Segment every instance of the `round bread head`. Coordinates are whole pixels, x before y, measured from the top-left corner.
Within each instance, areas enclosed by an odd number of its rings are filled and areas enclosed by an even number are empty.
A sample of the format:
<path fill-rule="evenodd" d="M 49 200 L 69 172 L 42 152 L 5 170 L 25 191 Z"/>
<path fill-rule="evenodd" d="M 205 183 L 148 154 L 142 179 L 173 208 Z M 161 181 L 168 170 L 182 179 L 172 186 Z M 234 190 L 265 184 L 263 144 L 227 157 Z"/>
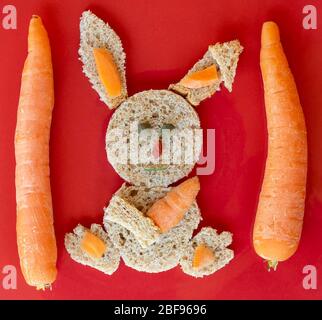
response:
<path fill-rule="evenodd" d="M 126 181 L 137 186 L 153 187 L 158 186 L 168 186 L 173 183 L 188 175 L 198 160 L 202 146 L 202 136 L 199 118 L 193 107 L 182 97 L 167 90 L 150 90 L 135 94 L 120 105 L 111 118 L 106 135 L 106 148 L 108 159 L 118 174 Z"/>

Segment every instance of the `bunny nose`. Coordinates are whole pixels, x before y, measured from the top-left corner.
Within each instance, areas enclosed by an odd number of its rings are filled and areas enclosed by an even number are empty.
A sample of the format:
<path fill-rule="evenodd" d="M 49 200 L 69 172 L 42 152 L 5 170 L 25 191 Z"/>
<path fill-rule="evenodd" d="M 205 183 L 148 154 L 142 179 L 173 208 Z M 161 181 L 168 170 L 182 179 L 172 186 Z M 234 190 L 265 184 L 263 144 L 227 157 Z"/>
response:
<path fill-rule="evenodd" d="M 152 154 L 155 159 L 159 158 L 162 154 L 162 138 L 159 138 L 156 142 L 153 149 Z"/>

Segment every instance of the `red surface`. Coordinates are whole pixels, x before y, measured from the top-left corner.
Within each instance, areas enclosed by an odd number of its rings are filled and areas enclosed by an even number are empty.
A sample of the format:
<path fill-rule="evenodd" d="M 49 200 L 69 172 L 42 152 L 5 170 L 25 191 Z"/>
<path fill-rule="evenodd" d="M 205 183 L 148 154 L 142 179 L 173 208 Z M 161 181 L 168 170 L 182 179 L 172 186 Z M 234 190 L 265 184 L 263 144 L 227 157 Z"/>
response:
<path fill-rule="evenodd" d="M 305 265 L 313 263 L 321 273 L 322 255 L 321 227 L 322 223 L 322 149 L 320 144 L 322 133 L 322 73 L 322 34 L 319 23 L 317 30 L 304 30 L 302 26 L 302 10 L 307 1 L 259 1 L 255 0 L 185 1 L 162 0 L 114 1 L 48 1 L 41 0 L 13 1 L 18 10 L 18 29 L 13 31 L 0 30 L 0 202 L 1 206 L 0 241 L 0 270 L 7 264 L 18 266 L 18 290 L 5 290 L 0 286 L 0 298 L 65 299 L 101 299 L 225 299 L 322 298 L 322 284 L 318 284 L 318 290 L 304 290 L 302 286 L 302 270 Z M 104 137 L 107 124 L 112 112 L 101 102 L 82 73 L 77 54 L 79 39 L 78 23 L 82 11 L 89 8 L 110 23 L 121 36 L 127 55 L 127 75 L 130 94 L 150 88 L 166 88 L 168 84 L 179 79 L 192 64 L 203 54 L 210 43 L 239 38 L 245 49 L 241 57 L 233 93 L 223 90 L 201 105 L 198 110 L 203 128 L 216 128 L 216 172 L 210 176 L 202 176 L 199 200 L 205 224 L 233 232 L 236 257 L 229 265 L 215 274 L 204 279 L 194 279 L 183 274 L 179 268 L 160 274 L 139 273 L 121 264 L 119 270 L 111 277 L 77 264 L 70 259 L 63 246 L 63 235 L 78 223 L 101 222 L 103 207 L 122 181 L 107 162 L 104 147 Z M 309 145 L 309 171 L 307 203 L 303 235 L 299 250 L 289 261 L 280 264 L 277 272 L 267 272 L 263 263 L 254 253 L 251 244 L 251 232 L 264 165 L 266 136 L 263 96 L 259 63 L 259 43 L 261 23 L 271 18 L 280 25 L 284 47 L 297 82 L 307 122 Z M 41 15 L 51 38 L 56 88 L 56 102 L 53 117 L 51 143 L 51 162 L 52 188 L 59 255 L 58 262 L 59 275 L 51 291 L 38 292 L 25 284 L 20 272 L 16 247 L 15 226 L 14 154 L 13 143 L 21 71 L 26 54 L 27 26 L 33 12 Z M 319 20 L 322 11 L 321 0 L 310 2 L 317 6 Z M 1 12 L 7 1 L 0 1 Z"/>

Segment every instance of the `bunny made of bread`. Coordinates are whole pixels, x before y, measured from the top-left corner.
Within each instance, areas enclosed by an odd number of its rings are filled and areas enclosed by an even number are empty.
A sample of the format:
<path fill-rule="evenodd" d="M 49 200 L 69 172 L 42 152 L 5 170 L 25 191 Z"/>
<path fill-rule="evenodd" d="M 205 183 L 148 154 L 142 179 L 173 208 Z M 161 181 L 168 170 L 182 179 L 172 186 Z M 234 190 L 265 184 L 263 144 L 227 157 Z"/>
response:
<path fill-rule="evenodd" d="M 116 109 L 109 123 L 106 135 L 106 149 L 109 162 L 123 179 L 132 184 L 150 187 L 157 186 L 162 186 L 166 187 L 184 177 L 188 175 L 198 160 L 202 146 L 202 137 L 194 135 L 194 148 L 193 153 L 194 157 L 190 163 L 171 163 L 160 168 L 160 164 L 150 163 L 121 163 L 118 153 L 114 151 L 117 146 L 116 140 L 128 143 L 129 148 L 130 129 L 132 123 L 138 123 L 139 127 L 155 129 L 174 128 L 183 131 L 187 129 L 197 129 L 201 127 L 198 115 L 194 107 L 220 89 L 221 82 L 231 91 L 239 56 L 242 50 L 238 40 L 227 42 L 221 44 L 211 45 L 205 55 L 189 70 L 188 75 L 211 66 L 215 66 L 217 73 L 217 78 L 209 85 L 197 88 L 188 88 L 180 83 L 170 85 L 168 90 L 149 90 L 140 92 L 130 97 L 127 96 L 127 88 L 125 70 L 125 55 L 120 38 L 110 26 L 87 10 L 82 14 L 80 25 L 81 40 L 79 52 L 80 58 L 83 63 L 83 71 L 90 81 L 94 89 L 99 95 L 101 100 L 111 109 Z M 118 97 L 110 98 L 98 75 L 92 48 L 106 48 L 112 55 L 120 76 L 122 86 L 121 93 Z M 125 139 L 121 139 L 119 130 L 122 130 Z M 119 137 L 114 137 L 116 132 Z M 145 157 L 150 158 L 149 154 Z"/>
<path fill-rule="evenodd" d="M 176 84 L 171 84 L 167 90 L 147 90 L 128 97 L 125 72 L 125 55 L 120 39 L 111 27 L 89 11 L 82 13 L 80 25 L 81 39 L 79 53 L 83 66 L 83 71 L 102 100 L 110 109 L 116 109 L 110 120 L 106 135 L 106 149 L 109 162 L 120 176 L 131 185 L 125 184 L 117 191 L 104 211 L 104 226 L 110 240 L 118 250 L 126 265 L 139 271 L 152 272 L 161 272 L 172 268 L 180 263 L 185 273 L 198 277 L 212 273 L 227 264 L 233 257 L 233 251 L 226 247 L 232 242 L 232 235 L 228 232 L 222 232 L 219 236 L 213 228 L 204 228 L 192 240 L 192 235 L 202 219 L 197 203 L 193 204 L 180 223 L 164 234 L 160 234 L 151 221 L 145 214 L 154 202 L 163 197 L 171 190 L 169 186 L 189 174 L 198 160 L 202 147 L 202 137 L 198 136 L 189 144 L 193 146 L 193 157 L 189 163 L 184 162 L 161 164 L 153 160 L 153 154 L 147 154 L 151 162 L 121 162 L 118 151 L 124 144 L 131 155 L 132 133 L 130 128 L 133 123 L 140 129 L 153 129 L 159 132 L 166 129 L 182 131 L 200 128 L 200 121 L 194 107 L 220 89 L 222 83 L 231 92 L 239 56 L 243 49 L 238 40 L 211 45 L 203 57 L 189 71 L 186 77 Z M 113 58 L 121 84 L 118 95 L 111 97 L 97 70 L 97 62 L 93 54 L 93 48 L 106 49 Z M 216 261 L 204 270 L 195 270 L 190 266 L 194 248 L 202 241 L 206 243 L 216 252 Z M 69 234 L 71 239 L 76 239 L 73 235 Z M 145 147 L 139 142 L 139 147 Z M 161 158 L 160 152 L 156 157 Z M 67 242 L 66 248 L 70 247 Z"/>

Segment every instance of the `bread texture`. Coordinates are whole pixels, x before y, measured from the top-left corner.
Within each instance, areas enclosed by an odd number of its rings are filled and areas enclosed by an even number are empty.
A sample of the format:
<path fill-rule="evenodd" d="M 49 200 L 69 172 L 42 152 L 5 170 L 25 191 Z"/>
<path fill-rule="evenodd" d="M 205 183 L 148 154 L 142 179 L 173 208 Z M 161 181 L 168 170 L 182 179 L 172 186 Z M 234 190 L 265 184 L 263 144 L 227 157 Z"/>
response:
<path fill-rule="evenodd" d="M 97 224 L 92 224 L 89 230 L 88 229 L 79 224 L 74 228 L 73 233 L 67 233 L 65 236 L 65 247 L 72 259 L 79 263 L 96 269 L 106 274 L 110 275 L 114 273 L 117 269 L 119 265 L 120 260 L 120 256 L 119 251 L 114 245 L 103 228 L 103 227 Z M 99 259 L 94 259 L 81 249 L 81 246 L 80 246 L 82 238 L 86 230 L 88 230 L 95 235 L 101 239 L 106 245 L 106 251 L 103 257 Z"/>
<path fill-rule="evenodd" d="M 194 230 L 198 227 L 201 217 L 199 209 L 196 203 L 194 203 L 179 224 L 166 233 L 160 235 L 154 243 L 146 248 L 142 248 L 140 244 L 133 233 L 126 228 L 117 223 L 111 222 L 106 218 L 109 214 L 109 207 L 105 208 L 104 223 L 105 228 L 114 244 L 120 251 L 122 257 L 126 265 L 139 271 L 154 273 L 165 271 L 177 266 L 186 248 L 188 243 L 192 236 Z M 116 195 L 122 198 L 140 211 L 145 215 L 154 202 L 166 195 L 170 188 L 159 187 L 153 188 L 145 188 L 134 186 L 126 186 L 125 184 L 117 191 Z"/>
<path fill-rule="evenodd" d="M 183 272 L 194 277 L 201 277 L 212 274 L 226 265 L 232 260 L 234 256 L 234 252 L 230 249 L 226 248 L 232 243 L 232 234 L 225 231 L 219 234 L 218 234 L 216 230 L 210 227 L 204 227 L 187 245 L 184 253 L 180 261 L 181 269 L 182 267 Z M 216 259 L 213 263 L 209 265 L 202 268 L 194 268 L 192 265 L 194 254 L 196 247 L 201 244 L 203 244 L 213 250 Z"/>
<path fill-rule="evenodd" d="M 216 62 L 218 64 L 221 75 L 225 86 L 230 93 L 232 91 L 232 87 L 236 73 L 237 66 L 240 54 L 242 53 L 243 49 L 238 40 L 232 40 L 234 41 L 225 42 L 221 44 L 219 43 L 209 46 L 209 50 L 213 58 Z"/>
<path fill-rule="evenodd" d="M 128 182 L 137 186 L 153 187 L 160 186 L 167 186 L 188 175 L 191 171 L 199 158 L 202 146 L 202 137 L 199 118 L 193 107 L 183 98 L 179 95 L 167 90 L 148 90 L 136 94 L 129 98 L 119 106 L 112 116 L 109 123 L 106 135 L 106 150 L 108 159 L 111 164 L 119 175 Z M 146 140 L 136 137 L 131 129 L 135 123 L 136 126 L 148 123 L 154 131 L 162 129 L 164 125 L 171 125 L 174 129 L 168 130 L 171 149 L 168 162 L 162 160 L 163 154 L 158 164 L 154 159 L 148 147 L 152 140 L 152 133 L 146 135 Z M 174 145 L 174 140 L 180 135 L 190 134 L 193 136 Z M 124 148 L 127 156 L 126 161 L 121 162 L 120 149 Z M 173 154 L 178 151 L 182 152 L 178 161 L 173 161 Z M 138 141 L 138 152 L 133 151 L 133 141 Z M 191 155 L 187 162 L 185 155 Z M 147 150 L 145 153 L 140 150 Z"/>
<path fill-rule="evenodd" d="M 125 70 L 125 60 L 126 58 L 120 38 L 110 26 L 95 15 L 90 11 L 84 11 L 80 20 L 80 46 L 79 51 L 80 59 L 83 64 L 83 72 L 88 78 L 94 90 L 98 93 L 101 100 L 111 109 L 115 108 L 121 104 L 127 97 L 127 92 Z M 93 48 L 105 48 L 109 50 L 113 56 L 116 65 L 121 78 L 122 86 L 121 95 L 115 98 L 111 98 L 107 95 L 106 91 L 99 78 L 96 68 L 95 60 L 93 54 Z"/>
<path fill-rule="evenodd" d="M 169 89 L 185 97 L 193 106 L 197 106 L 204 100 L 212 96 L 215 92 L 220 90 L 221 83 L 223 82 L 226 88 L 231 92 L 232 90 L 232 86 L 236 72 L 239 56 L 243 50 L 243 48 L 238 40 L 228 41 L 230 42 L 218 43 L 214 45 L 210 45 L 207 51 L 203 57 L 188 71 L 187 75 L 202 70 L 212 65 L 215 65 L 219 74 L 219 79 L 214 84 L 201 88 L 187 88 L 179 83 L 169 85 Z"/>
<path fill-rule="evenodd" d="M 143 213 L 133 206 L 128 202 L 120 197 L 121 196 L 114 195 L 111 200 L 108 207 L 105 211 L 105 220 L 111 222 L 118 224 L 131 232 L 142 247 L 146 248 L 156 241 L 160 235 L 159 229 L 153 222 L 149 217 L 143 215 Z"/>

